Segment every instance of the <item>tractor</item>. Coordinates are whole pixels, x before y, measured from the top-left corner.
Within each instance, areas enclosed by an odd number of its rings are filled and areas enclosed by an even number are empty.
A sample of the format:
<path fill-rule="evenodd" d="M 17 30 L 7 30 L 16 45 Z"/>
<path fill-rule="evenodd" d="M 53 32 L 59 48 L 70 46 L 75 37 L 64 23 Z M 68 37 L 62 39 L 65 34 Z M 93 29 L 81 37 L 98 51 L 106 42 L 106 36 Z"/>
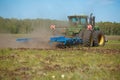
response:
<path fill-rule="evenodd" d="M 90 16 L 84 15 L 78 15 L 68 16 L 69 22 L 69 27 L 65 28 L 64 36 L 55 36 L 50 38 L 50 43 L 54 43 L 55 42 L 59 44 L 59 45 L 68 46 L 80 45 L 80 44 L 87 47 L 98 46 L 104 46 L 105 44 L 105 36 L 101 30 L 100 31 L 99 27 L 95 26 L 95 15 L 94 17 L 92 13 L 91 12 Z"/>

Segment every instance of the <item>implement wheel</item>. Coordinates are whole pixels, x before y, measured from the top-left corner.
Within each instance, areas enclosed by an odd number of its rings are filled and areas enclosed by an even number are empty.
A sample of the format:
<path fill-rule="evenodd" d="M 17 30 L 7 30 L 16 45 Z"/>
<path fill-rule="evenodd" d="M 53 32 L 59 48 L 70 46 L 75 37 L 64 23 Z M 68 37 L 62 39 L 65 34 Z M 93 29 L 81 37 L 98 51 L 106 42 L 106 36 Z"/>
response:
<path fill-rule="evenodd" d="M 102 31 L 94 31 L 93 36 L 93 46 L 104 46 L 105 44 L 105 37 Z"/>

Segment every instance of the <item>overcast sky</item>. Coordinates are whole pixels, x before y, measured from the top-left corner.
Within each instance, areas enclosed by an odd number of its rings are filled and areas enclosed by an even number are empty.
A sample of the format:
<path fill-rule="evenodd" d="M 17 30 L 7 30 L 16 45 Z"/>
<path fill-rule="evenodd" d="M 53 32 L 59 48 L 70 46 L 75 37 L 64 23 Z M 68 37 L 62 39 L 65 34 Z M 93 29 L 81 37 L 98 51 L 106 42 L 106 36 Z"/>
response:
<path fill-rule="evenodd" d="M 96 16 L 96 20 L 99 21 L 105 21 L 120 22 L 120 0 L 0 0 L 0 16 L 6 18 L 17 18 L 19 19 L 32 18 L 30 19 L 35 18 L 33 19 L 38 18 L 52 19 L 63 20 L 67 20 L 67 16 L 70 15 L 81 15 L 79 14 L 90 15 L 88 14 L 92 13 Z"/>

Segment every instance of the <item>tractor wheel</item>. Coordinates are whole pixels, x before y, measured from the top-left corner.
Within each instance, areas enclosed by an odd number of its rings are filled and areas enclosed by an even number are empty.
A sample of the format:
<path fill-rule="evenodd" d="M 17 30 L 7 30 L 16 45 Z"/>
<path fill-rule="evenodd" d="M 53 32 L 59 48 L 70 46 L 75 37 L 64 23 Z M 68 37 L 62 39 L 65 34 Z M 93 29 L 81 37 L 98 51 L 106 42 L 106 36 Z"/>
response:
<path fill-rule="evenodd" d="M 83 34 L 83 39 L 82 37 L 83 41 L 83 46 L 89 47 L 94 45 L 93 44 L 92 31 L 90 30 L 85 30 Z"/>
<path fill-rule="evenodd" d="M 105 44 L 105 37 L 102 31 L 94 31 L 93 36 L 93 46 L 104 46 Z"/>
<path fill-rule="evenodd" d="M 78 35 L 79 38 L 83 39 L 83 37 L 85 30 L 84 29 L 80 31 Z"/>

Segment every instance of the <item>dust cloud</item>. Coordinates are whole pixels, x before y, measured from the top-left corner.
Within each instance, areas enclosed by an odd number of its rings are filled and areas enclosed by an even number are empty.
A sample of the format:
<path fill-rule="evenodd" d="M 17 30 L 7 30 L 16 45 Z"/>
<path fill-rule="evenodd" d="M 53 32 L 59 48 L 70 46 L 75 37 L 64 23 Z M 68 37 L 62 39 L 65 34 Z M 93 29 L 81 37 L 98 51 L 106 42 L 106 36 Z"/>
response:
<path fill-rule="evenodd" d="M 51 48 L 50 43 L 49 45 L 49 40 L 52 35 L 52 31 L 48 28 L 43 28 L 37 27 L 39 28 L 34 29 L 34 31 L 29 34 L 0 34 L 0 48 L 38 48 L 43 49 L 47 48 L 47 49 Z M 27 39 L 27 41 L 17 41 L 17 39 Z"/>

